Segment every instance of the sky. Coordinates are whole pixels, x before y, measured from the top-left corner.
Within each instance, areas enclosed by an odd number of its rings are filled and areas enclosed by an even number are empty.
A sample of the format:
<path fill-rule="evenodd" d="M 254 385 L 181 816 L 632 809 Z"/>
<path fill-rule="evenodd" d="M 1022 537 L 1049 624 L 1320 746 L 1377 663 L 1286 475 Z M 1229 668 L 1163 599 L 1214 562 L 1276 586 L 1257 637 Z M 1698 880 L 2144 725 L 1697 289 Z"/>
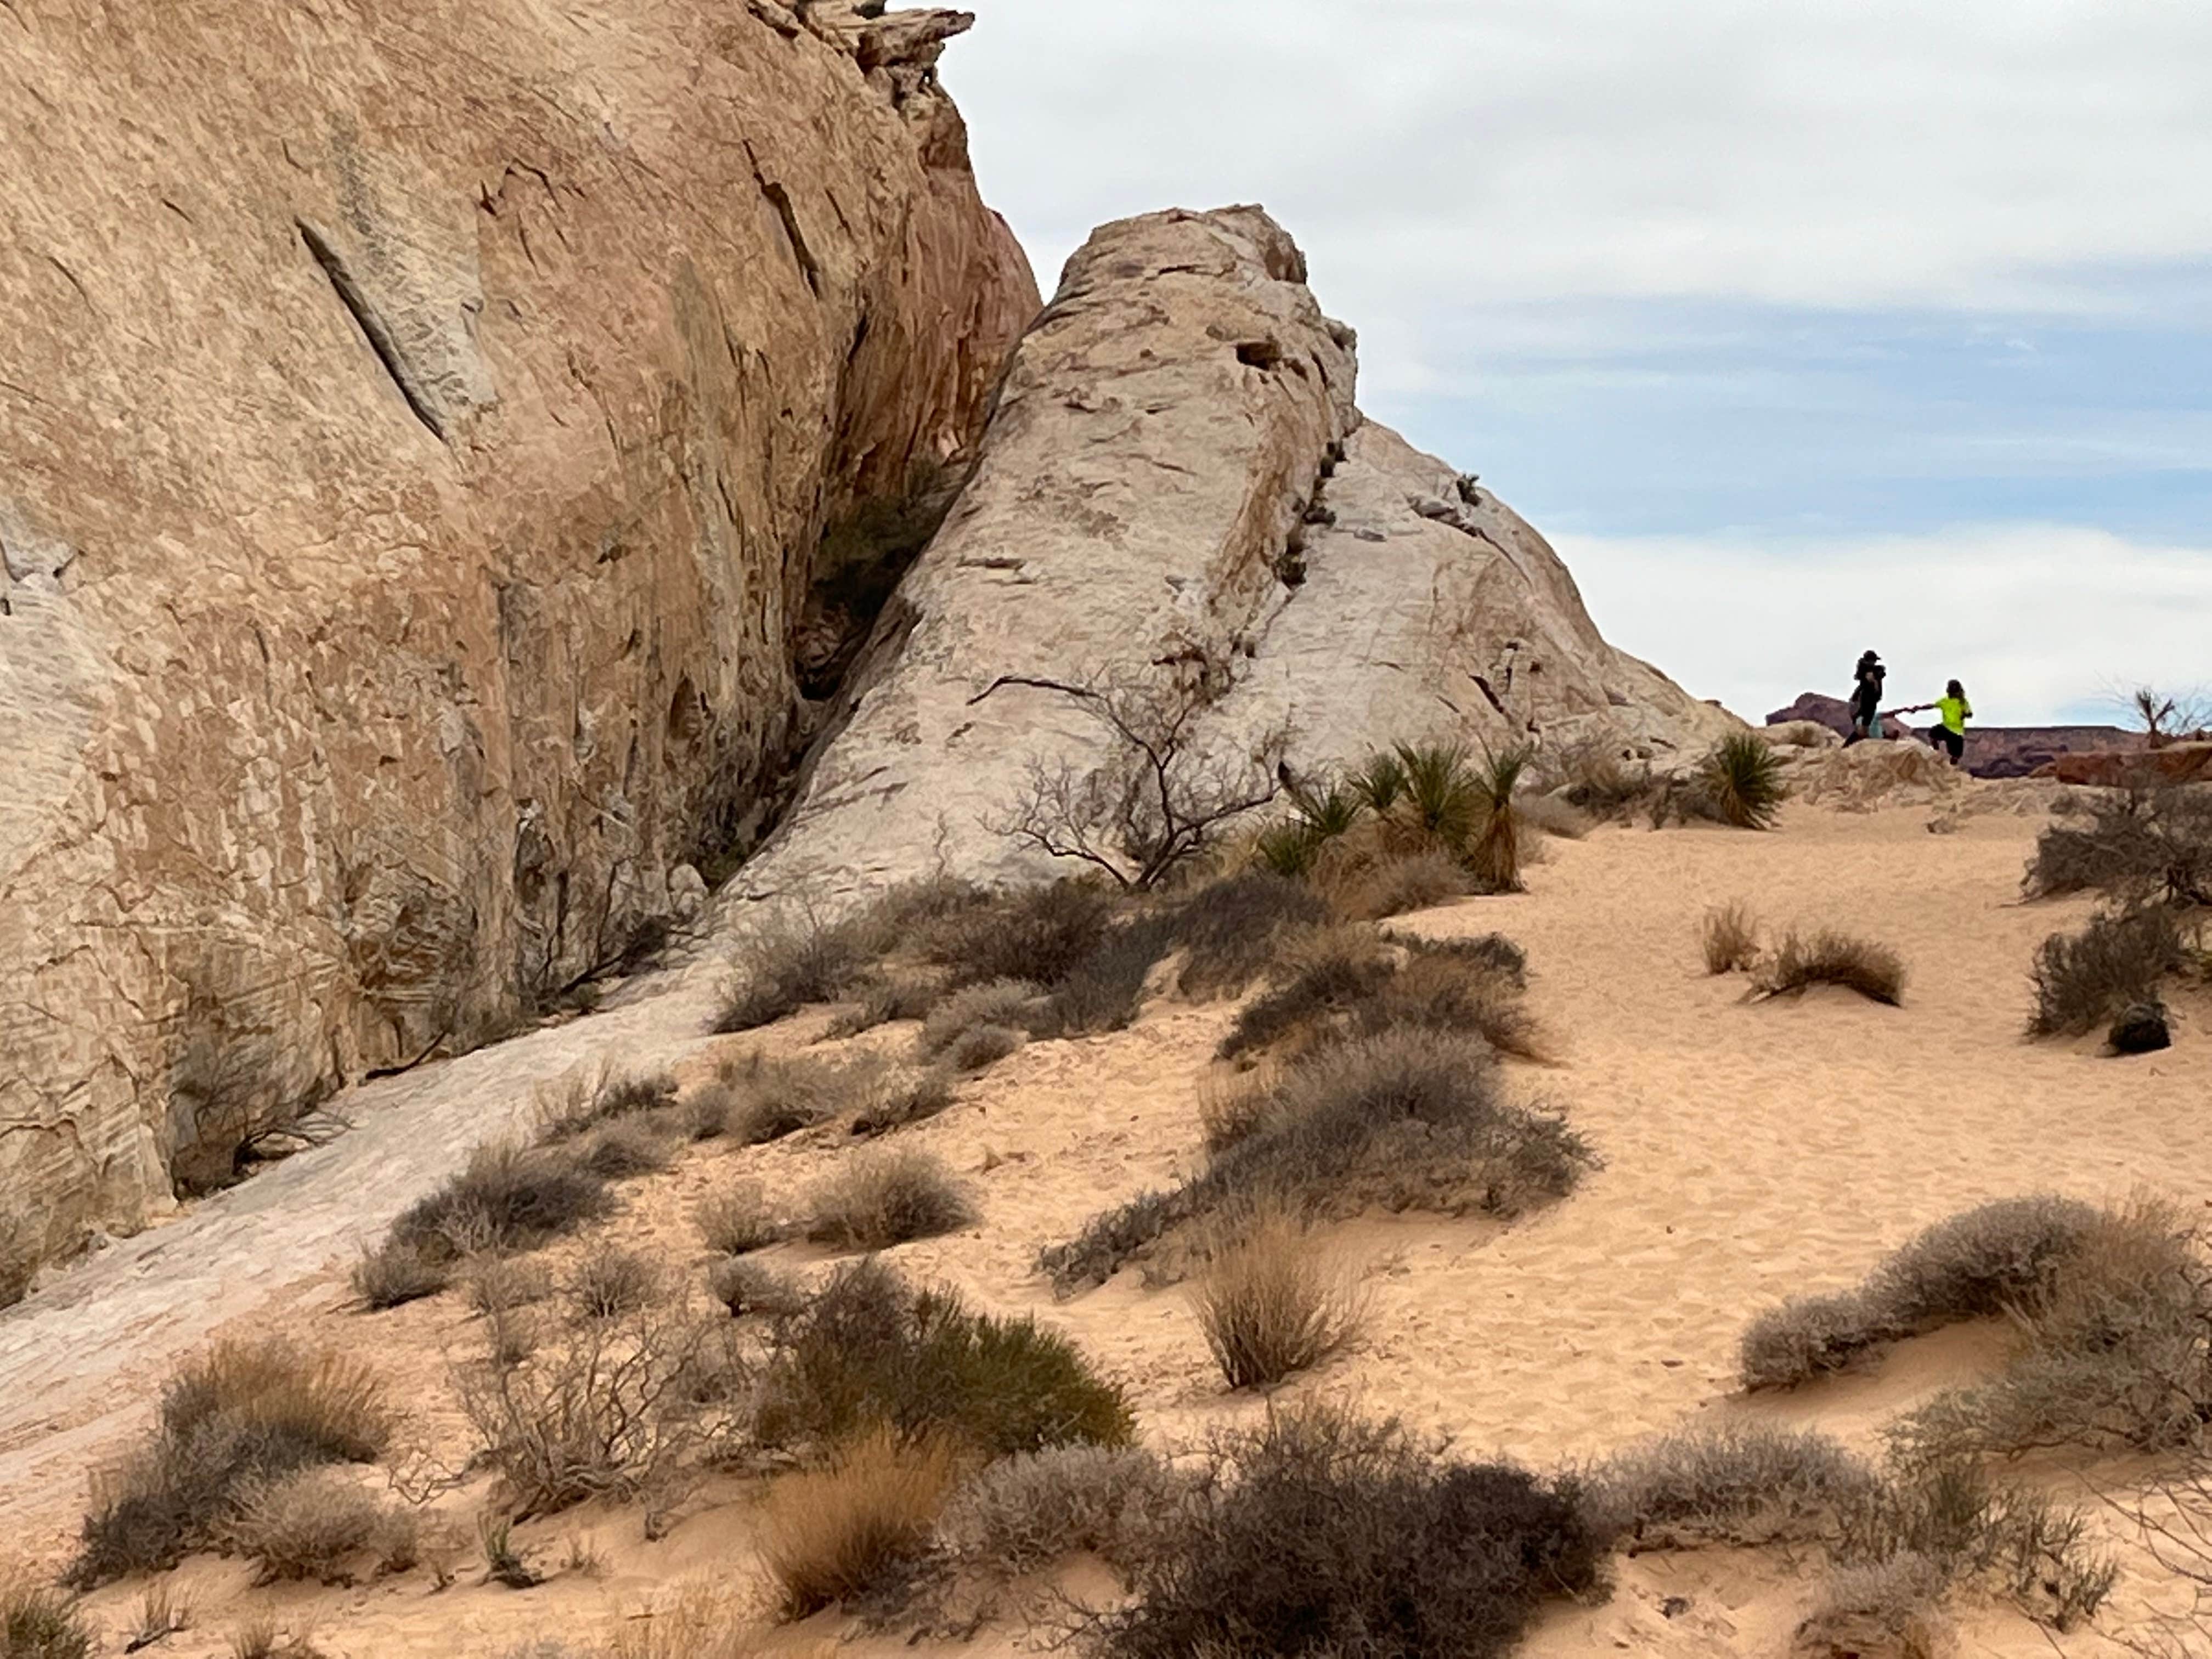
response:
<path fill-rule="evenodd" d="M 1860 650 L 1881 650 L 1899 701 L 1923 701 L 1960 677 L 1988 722 L 2109 720 L 2136 684 L 2202 691 L 2212 666 L 2212 7 L 2181 0 L 963 0 L 980 21 L 947 51 L 942 75 L 967 115 L 981 188 L 1024 240 L 1045 291 L 1094 224 L 1157 208 L 1260 201 L 1300 240 L 1322 307 L 1359 330 L 1362 408 L 1493 488 L 1559 548 L 1607 637 L 1754 720 L 1809 689 L 1844 696 Z"/>

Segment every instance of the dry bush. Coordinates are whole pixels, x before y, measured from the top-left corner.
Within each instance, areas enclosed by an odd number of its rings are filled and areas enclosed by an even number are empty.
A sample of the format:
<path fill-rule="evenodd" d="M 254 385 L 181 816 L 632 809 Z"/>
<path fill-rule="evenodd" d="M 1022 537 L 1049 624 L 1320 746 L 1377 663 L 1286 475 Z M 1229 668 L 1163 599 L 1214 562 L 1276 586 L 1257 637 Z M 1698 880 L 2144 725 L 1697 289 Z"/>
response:
<path fill-rule="evenodd" d="M 1124 1030 L 1138 1018 L 1152 972 L 1172 946 L 1171 915 L 1159 913 L 1118 923 L 1049 993 L 1042 1006 L 1028 1016 L 1028 1030 L 1039 1038 L 1069 1038 Z"/>
<path fill-rule="evenodd" d="M 462 1407 L 483 1443 L 484 1458 L 501 1476 L 519 1519 L 558 1510 L 592 1498 L 627 1498 L 665 1485 L 690 1451 L 714 1447 L 733 1431 L 728 1413 L 701 1410 L 684 1389 L 708 1330 L 667 1308 L 655 1307 L 629 1316 L 583 1322 L 520 1364 L 462 1365 L 454 1374 Z"/>
<path fill-rule="evenodd" d="M 94 1508 L 83 1522 L 81 1550 L 69 1573 L 72 1582 L 89 1587 L 134 1571 L 167 1570 L 190 1551 L 206 1547 L 252 1484 L 322 1464 L 373 1462 L 386 1450 L 395 1425 L 380 1381 L 366 1367 L 334 1353 L 306 1350 L 273 1340 L 222 1343 L 173 1376 L 163 1393 L 155 1431 L 118 1468 L 94 1481 Z"/>
<path fill-rule="evenodd" d="M 1541 834 L 1565 840 L 1583 840 L 1593 827 L 1590 818 L 1568 799 L 1559 795 L 1524 793 L 1516 797 L 1513 810 L 1523 827 Z"/>
<path fill-rule="evenodd" d="M 2079 814 L 2087 823 L 2053 823 L 2040 833 L 2023 883 L 2028 897 L 2043 897 L 2093 890 L 2131 906 L 2154 901 L 2179 905 L 2212 906 L 2212 787 L 2199 784 L 2116 793 L 2088 801 Z"/>
<path fill-rule="evenodd" d="M 1792 929 L 1754 977 L 1755 989 L 1767 996 L 1798 994 L 1814 984 L 1831 984 L 1850 989 L 1872 1000 L 1893 1006 L 1899 1001 L 1906 975 L 1901 958 L 1888 946 L 1832 930 L 1823 930 L 1806 939 Z"/>
<path fill-rule="evenodd" d="M 852 1121 L 852 1132 L 855 1136 L 872 1137 L 932 1119 L 946 1110 L 954 1102 L 953 1079 L 943 1067 L 927 1067 L 886 1080 Z"/>
<path fill-rule="evenodd" d="M 923 1019 L 945 993 L 944 975 L 923 970 L 904 969 L 872 974 L 858 987 L 858 999 L 834 1018 L 825 1032 L 826 1039 L 847 1039 L 890 1023 Z"/>
<path fill-rule="evenodd" d="M 1736 828 L 1770 830 L 1788 793 L 1783 776 L 1781 759 L 1771 746 L 1754 732 L 1740 731 L 1725 737 L 1699 762 L 1692 784 L 1713 817 Z"/>
<path fill-rule="evenodd" d="M 667 1285 L 658 1265 L 640 1253 L 604 1244 L 583 1257 L 573 1269 L 565 1291 L 576 1316 L 586 1320 L 614 1320 L 637 1313 L 666 1298 Z"/>
<path fill-rule="evenodd" d="M 1106 941 L 1121 905 L 1113 893 L 1087 883 L 1065 881 L 994 895 L 987 901 L 953 910 L 917 931 L 916 945 L 924 960 L 946 971 L 952 988 L 1002 980 L 1027 981 L 1049 989 L 1064 981 Z"/>
<path fill-rule="evenodd" d="M 450 1285 L 453 1268 L 450 1261 L 431 1258 L 415 1249 L 381 1248 L 364 1252 L 350 1273 L 350 1286 L 369 1310 L 381 1311 L 441 1293 Z"/>
<path fill-rule="evenodd" d="M 708 1271 L 709 1292 L 735 1316 L 787 1317 L 802 1312 L 809 1302 L 805 1291 L 788 1275 L 761 1263 L 732 1258 L 717 1261 Z"/>
<path fill-rule="evenodd" d="M 1183 1659 L 1198 1653 L 1294 1656 L 1335 1652 L 1401 1659 L 1494 1659 L 1510 1651 L 1544 1599 L 1586 1592 L 1597 1583 L 1606 1544 L 1587 1524 L 1573 1485 L 1552 1486 L 1513 1466 L 1454 1462 L 1418 1443 L 1393 1423 L 1367 1424 L 1330 1411 L 1279 1413 L 1257 1429 L 1218 1439 L 1196 1491 L 1161 1544 L 1133 1565 L 1128 1603 L 1094 1617 L 1088 1632 L 1094 1650 L 1112 1659 Z"/>
<path fill-rule="evenodd" d="M 604 1179 L 589 1171 L 565 1148 L 521 1148 L 510 1143 L 479 1146 L 463 1171 L 435 1192 L 408 1207 L 393 1223 L 382 1249 L 414 1251 L 433 1261 L 453 1261 L 473 1250 L 511 1251 L 532 1249 L 609 1213 L 614 1202 Z"/>
<path fill-rule="evenodd" d="M 1184 952 L 1177 982 L 1185 995 L 1206 998 L 1238 994 L 1267 969 L 1287 938 L 1326 923 L 1329 914 L 1322 899 L 1304 884 L 1262 870 L 1247 870 L 1207 882 L 1172 904 L 1164 919 L 1169 946 Z"/>
<path fill-rule="evenodd" d="M 1807 1540 L 1832 1536 L 1843 1513 L 1864 1503 L 1881 1479 L 1873 1469 L 1825 1434 L 1762 1425 L 1674 1432 L 1629 1447 L 1592 1470 L 1590 1504 L 1607 1534 L 1631 1537 L 1639 1547 L 1666 1547 L 1705 1541 L 1751 1545 L 1785 1540 Z"/>
<path fill-rule="evenodd" d="M 1265 1121 L 1279 1075 L 1275 1067 L 1266 1066 L 1248 1071 L 1211 1071 L 1200 1079 L 1199 1088 L 1199 1113 L 1206 1151 L 1217 1153 L 1251 1136 Z"/>
<path fill-rule="evenodd" d="M 1741 1342 L 1741 1370 L 1746 1388 L 1789 1387 L 1843 1368 L 1875 1347 L 1962 1321 L 1996 1316 L 2027 1304 L 2043 1291 L 2100 1222 L 2094 1206 L 2051 1194 L 1990 1202 L 1936 1224 L 1899 1249 L 1852 1291 L 1795 1299 L 1754 1319 Z"/>
<path fill-rule="evenodd" d="M 1396 968 L 1389 945 L 1370 929 L 1346 925 L 1304 936 L 1285 953 L 1270 988 L 1242 1008 L 1218 1052 L 1224 1060 L 1270 1048 L 1322 1022 L 1371 994 Z"/>
<path fill-rule="evenodd" d="M 724 1133 L 743 1145 L 761 1145 L 846 1115 L 869 1110 L 892 1074 L 888 1062 L 880 1055 L 865 1053 L 837 1057 L 817 1056 L 788 1060 L 770 1058 L 756 1050 L 718 1067 L 717 1080 L 732 1093 Z"/>
<path fill-rule="evenodd" d="M 1661 787 L 1647 761 L 1637 761 L 1601 745 L 1587 744 L 1563 755 L 1556 764 L 1556 774 L 1562 781 L 1558 793 L 1571 805 L 1600 821 L 1626 822 L 1651 804 Z"/>
<path fill-rule="evenodd" d="M 1322 884 L 1333 915 L 1345 921 L 1375 921 L 1434 907 L 1482 890 L 1464 866 L 1448 854 L 1432 849 L 1389 856 L 1328 872 Z"/>
<path fill-rule="evenodd" d="M 926 1018 L 916 1045 L 922 1060 L 933 1060 L 944 1055 L 965 1032 L 979 1026 L 1026 1027 L 1035 1001 L 1042 994 L 1037 986 L 1024 980 L 994 980 L 963 988 L 944 999 Z"/>
<path fill-rule="evenodd" d="M 746 1180 L 700 1202 L 693 1214 L 707 1249 L 721 1255 L 738 1255 L 761 1249 L 782 1240 L 787 1230 L 785 1221 L 769 1203 L 760 1182 Z"/>
<path fill-rule="evenodd" d="M 1454 1212 L 1474 1210 L 1510 1218 L 1567 1193 L 1596 1160 L 1582 1138 L 1558 1117 L 1505 1103 L 1499 1096 L 1493 1051 L 1478 1036 L 1402 1026 L 1321 1050 L 1285 1072 L 1255 1132 L 1210 1157 L 1204 1169 L 1173 1189 L 1147 1194 L 1092 1219 L 1071 1242 L 1042 1251 L 1039 1265 L 1063 1292 L 1103 1280 L 1170 1231 L 1266 1194 L 1280 1195 L 1317 1214 L 1347 1214 L 1370 1205 Z"/>
<path fill-rule="evenodd" d="M 0 1578 L 0 1656 L 7 1659 L 88 1659 L 94 1650 L 91 1634 L 85 1626 L 75 1601 L 58 1590 L 17 1577 Z"/>
<path fill-rule="evenodd" d="M 1794 1652 L 1898 1655 L 1903 1659 L 1929 1659 L 1944 1651 L 1942 1605 L 1950 1592 L 1952 1575 L 1944 1565 L 1917 1553 L 1904 1553 L 1869 1563 L 1836 1568 L 1828 1574 L 1817 1601 L 1796 1629 Z"/>
<path fill-rule="evenodd" d="M 656 1125 L 642 1121 L 620 1121 L 605 1124 L 580 1146 L 577 1162 L 586 1172 L 608 1181 L 629 1179 L 664 1170 L 674 1161 L 676 1148 L 666 1133 Z"/>
<path fill-rule="evenodd" d="M 1714 976 L 1754 969 L 1759 957 L 1759 927 L 1754 915 L 1746 902 L 1737 901 L 1706 910 L 1700 927 L 1701 948 L 1707 973 Z"/>
<path fill-rule="evenodd" d="M 552 1275 L 542 1262 L 486 1255 L 469 1261 L 464 1276 L 471 1307 L 482 1316 L 540 1302 L 553 1294 Z"/>
<path fill-rule="evenodd" d="M 415 1515 L 382 1502 L 349 1475 L 331 1468 L 312 1468 L 252 1482 L 239 1492 L 234 1510 L 220 1528 L 219 1540 L 224 1547 L 256 1563 L 262 1583 L 313 1579 L 328 1584 L 349 1583 L 364 1560 L 373 1557 L 379 1565 L 413 1561 L 417 1528 Z"/>
<path fill-rule="evenodd" d="M 1077 1553 L 1089 1553 L 1127 1573 L 1160 1545 L 1189 1486 L 1159 1455 L 1139 1446 L 1059 1446 L 999 1460 L 969 1477 L 953 1497 L 939 1522 L 939 1535 L 959 1569 L 1009 1577 L 1036 1571 Z"/>
<path fill-rule="evenodd" d="M 229 1645 L 231 1659 L 327 1659 L 321 1650 L 313 1645 L 312 1624 L 288 1633 L 272 1614 L 264 1613 L 248 1619 L 234 1631 Z"/>
<path fill-rule="evenodd" d="M 965 1074 L 977 1073 L 1020 1049 L 1028 1041 L 1027 1032 L 1011 1026 L 991 1024 L 972 1027 L 961 1033 L 945 1054 L 945 1061 L 954 1071 Z"/>
<path fill-rule="evenodd" d="M 617 1120 L 663 1110 L 675 1104 L 678 1087 L 673 1074 L 665 1070 L 641 1073 L 617 1073 L 601 1064 L 577 1067 L 554 1084 L 538 1088 L 534 1108 L 539 1140 L 549 1143 L 574 1139 Z"/>
<path fill-rule="evenodd" d="M 191 1628 L 194 1609 L 190 1600 L 168 1582 L 157 1582 L 148 1586 L 140 1598 L 135 1626 L 124 1650 L 126 1654 L 148 1647 Z M 12 1653 L 3 1636 L 0 1634 L 0 1653 Z M 0 1630 L 4 1630 L 4 1620 L 0 1620 Z"/>
<path fill-rule="evenodd" d="M 748 940 L 726 985 L 711 1030 L 718 1034 L 741 1032 L 772 1024 L 808 1006 L 836 1001 L 858 982 L 877 958 L 862 925 L 829 926 L 809 914 L 763 921 Z"/>
<path fill-rule="evenodd" d="M 909 1146 L 854 1153 L 838 1170 L 819 1181 L 808 1197 L 805 1237 L 841 1249 L 880 1249 L 912 1240 L 956 1231 L 974 1223 L 976 1212 L 965 1189 L 934 1156 Z"/>
<path fill-rule="evenodd" d="M 886 1427 L 865 1431 L 836 1449 L 826 1468 L 787 1475 L 769 1491 L 763 1519 L 763 1556 L 781 1591 L 782 1612 L 789 1618 L 805 1618 L 827 1607 L 896 1594 L 905 1573 L 928 1552 L 936 1521 L 957 1479 L 958 1462 L 952 1449 L 939 1439 L 902 1437 Z"/>
<path fill-rule="evenodd" d="M 1552 1059 L 1551 1048 L 1520 997 L 1525 963 L 1518 948 L 1498 935 L 1462 940 L 1379 939 L 1362 929 L 1344 928 L 1314 936 L 1287 958 L 1282 981 L 1243 1008 L 1218 1050 L 1223 1058 L 1273 1050 L 1296 1056 L 1337 1042 L 1403 1028 L 1480 1035 L 1499 1052 L 1540 1062 Z"/>
<path fill-rule="evenodd" d="M 800 1312 L 779 1320 L 771 1333 L 771 1354 L 759 1418 L 759 1432 L 769 1443 L 835 1443 L 873 1423 L 885 1423 L 908 1437 L 935 1432 L 993 1456 L 1069 1443 L 1125 1444 L 1133 1436 L 1133 1419 L 1120 1389 L 1097 1379 L 1072 1342 L 1029 1320 L 1003 1320 L 971 1312 L 947 1291 L 915 1289 L 872 1258 L 842 1269 Z"/>
<path fill-rule="evenodd" d="M 2051 933 L 2037 951 L 2031 973 L 2036 1003 L 2027 1028 L 2033 1036 L 2078 1036 L 2106 1023 L 2131 1004 L 2157 1002 L 2163 981 L 2186 966 L 2191 957 L 2172 912 L 2154 905 L 2095 915 L 2078 934 Z"/>
<path fill-rule="evenodd" d="M 1215 1360 L 1231 1389 L 1265 1389 L 1316 1364 L 1341 1347 L 1355 1334 L 1365 1311 L 1356 1270 L 1316 1237 L 1304 1220 L 1282 1203 L 1262 1198 L 1236 1220 L 1221 1222 L 1208 1261 L 1191 1290 L 1193 1310 Z"/>

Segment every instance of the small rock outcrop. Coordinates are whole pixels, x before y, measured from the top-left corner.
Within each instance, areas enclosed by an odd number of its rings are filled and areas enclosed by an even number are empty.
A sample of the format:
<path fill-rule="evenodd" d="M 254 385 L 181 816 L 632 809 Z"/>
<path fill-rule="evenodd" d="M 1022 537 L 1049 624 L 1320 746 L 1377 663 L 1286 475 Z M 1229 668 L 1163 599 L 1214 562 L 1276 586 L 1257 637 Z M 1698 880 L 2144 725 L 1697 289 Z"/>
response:
<path fill-rule="evenodd" d="M 2132 1003 L 2115 1019 L 2107 1035 L 2110 1046 L 2118 1054 L 2135 1054 L 2160 1051 L 2172 1046 L 2166 1009 L 2158 1001 Z"/>
<path fill-rule="evenodd" d="M 1001 830 L 1029 776 L 1097 765 L 1100 736 L 1078 701 L 1030 680 L 1081 686 L 1144 677 L 1182 687 L 1191 699 L 1190 742 L 1220 756 L 1249 756 L 1267 733 L 1287 732 L 1281 759 L 1295 774 L 1318 775 L 1394 738 L 1598 745 L 1659 763 L 1698 753 L 1739 723 L 1601 638 L 1565 568 L 1540 536 L 1486 489 L 1361 416 L 1355 404 L 1355 336 L 1316 305 L 1297 247 L 1261 210 L 1152 213 L 1100 228 L 1068 263 L 1060 288 L 1012 357 L 973 481 L 880 621 L 776 837 L 738 878 L 740 896 L 823 901 L 940 867 L 987 878 L 1047 867 Z"/>
<path fill-rule="evenodd" d="M 2143 734 L 2114 726 L 2090 725 L 2025 726 L 1988 726 L 1975 722 L 1969 724 L 1962 764 L 1970 775 L 1983 778 L 2020 778 L 2039 775 L 2063 776 L 2063 770 L 2045 771 L 2065 757 L 2118 757 L 2134 753 L 2146 747 Z M 1849 705 L 1844 700 L 1808 691 L 1786 707 L 1766 715 L 1768 728 L 1813 721 L 1844 736 L 1850 731 Z M 1885 720 L 1887 735 L 1893 738 L 1926 741 L 1928 727 L 1914 731 L 1896 719 Z M 2075 770 L 2092 774 L 2115 769 L 2124 763 L 2110 759 L 2093 759 Z M 2070 781 L 2091 781 L 2086 775 Z"/>
<path fill-rule="evenodd" d="M 86 1221 L 131 1226 L 165 1198 L 179 1157 L 338 1082 L 483 1039 L 624 948 L 639 924 L 701 902 L 693 866 L 741 852 L 814 720 L 803 682 L 871 617 L 823 587 L 889 585 L 840 530 L 929 495 L 976 436 L 1006 353 L 1037 305 L 1024 257 L 974 187 L 962 124 L 933 68 L 965 13 L 866 14 L 840 0 L 580 0 L 553 8 L 410 0 L 305 10 L 237 0 L 114 7 L 10 0 L 0 19 L 0 1201 L 58 1249 Z"/>

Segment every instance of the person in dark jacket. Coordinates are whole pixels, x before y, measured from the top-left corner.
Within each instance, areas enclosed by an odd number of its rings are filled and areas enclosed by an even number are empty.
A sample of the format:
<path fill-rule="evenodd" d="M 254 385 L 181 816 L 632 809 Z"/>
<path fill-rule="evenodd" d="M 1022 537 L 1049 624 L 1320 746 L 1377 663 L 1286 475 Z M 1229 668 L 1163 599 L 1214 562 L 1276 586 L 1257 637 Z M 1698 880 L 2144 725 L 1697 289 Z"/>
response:
<path fill-rule="evenodd" d="M 1858 660 L 1855 672 L 1855 688 L 1850 700 L 1851 731 L 1845 739 L 1845 746 L 1870 737 L 1882 736 L 1880 713 L 1881 693 L 1886 671 L 1876 652 L 1868 649 Z"/>

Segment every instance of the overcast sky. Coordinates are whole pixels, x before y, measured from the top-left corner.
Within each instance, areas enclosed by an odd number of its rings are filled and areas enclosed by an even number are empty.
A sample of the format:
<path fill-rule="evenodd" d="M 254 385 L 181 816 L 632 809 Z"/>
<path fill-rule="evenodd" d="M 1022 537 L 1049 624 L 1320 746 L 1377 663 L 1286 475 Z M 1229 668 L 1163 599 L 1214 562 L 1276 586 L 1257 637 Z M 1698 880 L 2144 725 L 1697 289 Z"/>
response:
<path fill-rule="evenodd" d="M 944 76 L 967 113 L 983 191 L 1019 233 L 1049 294 L 1061 262 L 1097 222 L 1164 206 L 1263 202 L 1302 242 L 1322 304 L 1360 330 L 1363 407 L 1495 488 L 1560 547 L 1608 636 L 1754 720 L 1808 688 L 1844 695 L 1858 651 L 1878 647 L 1913 702 L 1960 675 L 1988 720 L 2109 718 L 2112 694 L 2139 680 L 2202 687 L 2212 671 L 2212 6 L 2185 0 L 964 0 L 981 21 L 947 52 Z"/>

